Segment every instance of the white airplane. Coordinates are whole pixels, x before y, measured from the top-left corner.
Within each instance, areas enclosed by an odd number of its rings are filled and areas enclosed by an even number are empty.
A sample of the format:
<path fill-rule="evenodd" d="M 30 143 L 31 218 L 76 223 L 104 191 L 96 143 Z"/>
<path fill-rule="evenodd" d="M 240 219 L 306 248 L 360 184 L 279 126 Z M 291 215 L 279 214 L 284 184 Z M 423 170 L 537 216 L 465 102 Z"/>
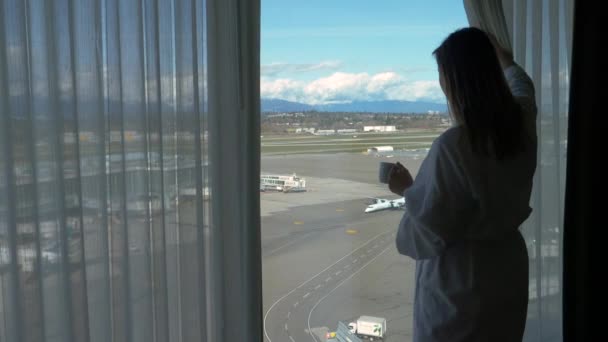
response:
<path fill-rule="evenodd" d="M 388 199 L 373 198 L 374 202 L 366 207 L 365 212 L 366 213 L 374 212 L 389 209 L 400 209 L 404 208 L 405 204 L 405 197 L 401 197 L 403 198 L 390 200 Z"/>

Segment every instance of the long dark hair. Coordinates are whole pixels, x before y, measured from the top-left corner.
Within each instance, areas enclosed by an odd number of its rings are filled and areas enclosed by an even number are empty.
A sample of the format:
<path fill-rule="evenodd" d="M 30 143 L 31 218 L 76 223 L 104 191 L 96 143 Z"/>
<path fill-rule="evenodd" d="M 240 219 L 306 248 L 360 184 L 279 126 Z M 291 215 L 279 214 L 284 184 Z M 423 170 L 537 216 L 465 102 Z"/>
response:
<path fill-rule="evenodd" d="M 474 153 L 478 155 L 503 159 L 516 155 L 524 149 L 525 134 L 523 112 L 511 93 L 505 78 L 493 45 L 488 37 L 482 30 L 475 28 L 465 28 L 456 31 L 449 35 L 433 53 L 438 64 L 440 74 L 443 78 L 443 88 L 448 100 L 450 110 L 457 123 L 464 127 Z"/>

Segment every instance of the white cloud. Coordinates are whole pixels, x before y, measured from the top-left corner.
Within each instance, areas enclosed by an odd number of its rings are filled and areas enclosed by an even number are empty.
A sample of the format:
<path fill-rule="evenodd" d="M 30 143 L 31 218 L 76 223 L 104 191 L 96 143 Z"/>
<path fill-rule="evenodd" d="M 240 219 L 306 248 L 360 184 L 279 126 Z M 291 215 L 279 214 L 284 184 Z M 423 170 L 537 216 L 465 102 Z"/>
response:
<path fill-rule="evenodd" d="M 398 86 L 404 82 L 402 77 L 396 73 L 392 72 L 384 72 L 371 76 L 370 82 L 367 85 L 367 91 L 371 93 L 380 93 L 387 89 L 392 88 Z"/>
<path fill-rule="evenodd" d="M 284 78 L 280 79 L 270 79 L 262 76 L 261 85 L 261 97 L 266 98 L 276 98 L 310 104 L 321 104 L 347 102 L 365 100 L 406 100 L 413 101 L 420 100 L 438 102 L 445 102 L 445 98 L 440 88 L 438 81 L 434 80 L 428 81 L 410 81 L 395 72 L 384 72 L 371 75 L 367 73 L 352 73 L 336 72 L 328 76 L 307 82 Z"/>
<path fill-rule="evenodd" d="M 261 97 L 266 98 L 275 98 L 293 101 L 299 101 L 304 97 L 303 90 L 304 83 L 288 79 L 278 79 L 270 81 L 262 78 L 261 83 Z"/>
<path fill-rule="evenodd" d="M 445 101 L 445 97 L 441 89 L 438 81 L 435 80 L 431 81 L 422 81 L 406 82 L 386 91 L 389 98 L 394 99 L 414 101 L 415 100 L 429 100 L 434 101 L 441 100 Z"/>
<path fill-rule="evenodd" d="M 354 74 L 337 72 L 328 77 L 318 79 L 311 82 L 304 87 L 303 91 L 307 98 L 309 103 L 345 102 L 354 98 L 362 98 L 366 97 L 366 85 L 370 80 L 368 74 L 364 73 Z"/>

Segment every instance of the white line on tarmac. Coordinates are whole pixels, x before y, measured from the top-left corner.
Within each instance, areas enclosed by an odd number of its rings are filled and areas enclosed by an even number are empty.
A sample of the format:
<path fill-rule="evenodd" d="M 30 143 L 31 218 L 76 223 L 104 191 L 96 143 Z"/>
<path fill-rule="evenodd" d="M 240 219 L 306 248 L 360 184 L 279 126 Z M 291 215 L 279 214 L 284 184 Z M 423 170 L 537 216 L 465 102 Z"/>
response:
<path fill-rule="evenodd" d="M 353 250 L 349 253 L 344 256 L 315 275 L 306 280 L 298 286 L 280 298 L 272 304 L 265 314 L 263 324 L 265 337 L 269 342 L 273 342 L 269 337 L 267 332 L 266 325 L 267 318 L 272 309 L 282 300 L 298 289 L 300 288 L 312 280 L 338 263 L 353 254 L 360 249 L 367 245 L 372 241 L 378 237 L 382 235 L 390 233 L 392 231 L 387 231 L 389 232 L 380 233 L 371 238 L 357 248 Z M 294 305 L 294 307 L 298 305 Z"/>

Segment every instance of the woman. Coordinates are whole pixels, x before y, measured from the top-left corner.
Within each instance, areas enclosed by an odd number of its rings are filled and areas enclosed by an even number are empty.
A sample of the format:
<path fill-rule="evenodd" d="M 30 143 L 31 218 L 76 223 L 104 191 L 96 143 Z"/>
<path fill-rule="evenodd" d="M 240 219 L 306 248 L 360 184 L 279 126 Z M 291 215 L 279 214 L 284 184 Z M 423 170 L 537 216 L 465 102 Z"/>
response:
<path fill-rule="evenodd" d="M 399 252 L 416 260 L 416 286 L 414 316 L 414 342 L 441 341 L 521 341 L 525 326 L 528 296 L 528 257 L 525 243 L 518 229 L 531 212 L 529 202 L 536 163 L 535 101 L 533 84 L 523 70 L 513 62 L 512 55 L 499 46 L 494 38 L 475 28 L 465 28 L 450 34 L 434 52 L 438 65 L 441 87 L 447 98 L 454 125 L 435 140 L 414 181 L 409 172 L 400 164 L 392 170 L 389 181 L 390 191 L 405 196 L 407 210 L 400 223 L 396 241 Z"/>

